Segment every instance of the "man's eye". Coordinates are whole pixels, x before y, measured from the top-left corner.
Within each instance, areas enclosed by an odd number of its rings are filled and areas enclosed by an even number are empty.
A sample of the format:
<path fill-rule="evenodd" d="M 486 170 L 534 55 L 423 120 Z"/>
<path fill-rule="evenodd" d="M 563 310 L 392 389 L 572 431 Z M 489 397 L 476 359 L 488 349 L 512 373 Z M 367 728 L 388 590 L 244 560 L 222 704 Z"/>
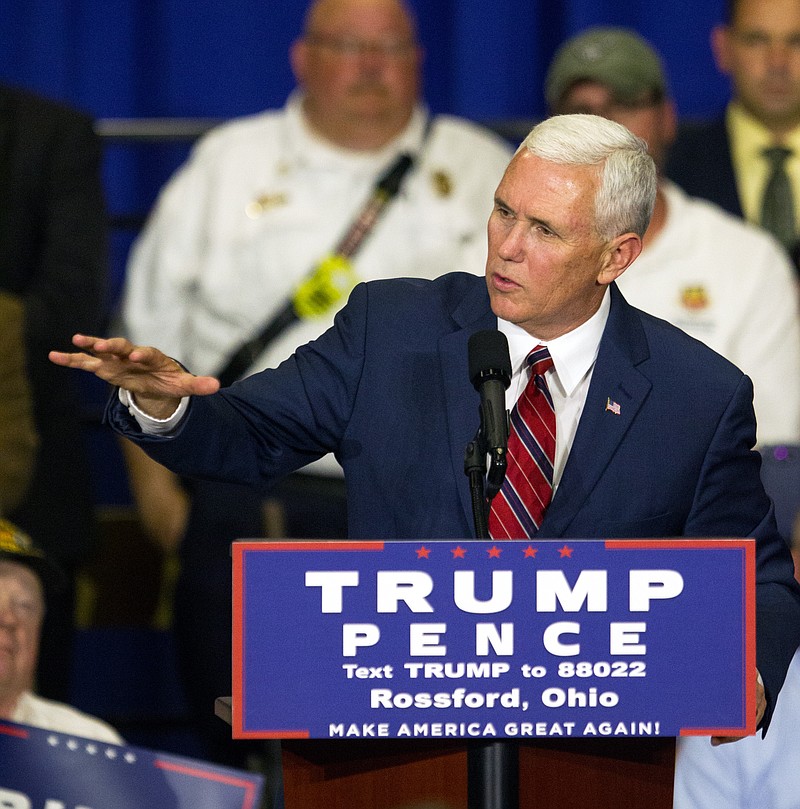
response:
<path fill-rule="evenodd" d="M 755 32 L 751 32 L 747 33 L 740 34 L 740 40 L 743 45 L 747 47 L 755 47 L 764 46 L 769 43 L 767 37 L 762 34 Z"/>

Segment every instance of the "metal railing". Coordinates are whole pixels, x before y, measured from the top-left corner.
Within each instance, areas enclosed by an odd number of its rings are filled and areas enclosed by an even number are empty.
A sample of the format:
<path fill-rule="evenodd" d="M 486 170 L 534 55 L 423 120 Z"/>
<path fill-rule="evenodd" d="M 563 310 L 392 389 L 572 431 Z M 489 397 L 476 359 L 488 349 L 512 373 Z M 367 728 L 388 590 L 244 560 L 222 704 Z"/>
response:
<path fill-rule="evenodd" d="M 98 119 L 95 123 L 95 129 L 100 137 L 109 142 L 144 142 L 193 141 L 215 126 L 225 122 L 223 118 L 165 118 L 114 118 Z M 513 143 L 519 143 L 537 120 L 524 118 L 521 119 L 500 119 L 482 122 L 485 126 Z"/>

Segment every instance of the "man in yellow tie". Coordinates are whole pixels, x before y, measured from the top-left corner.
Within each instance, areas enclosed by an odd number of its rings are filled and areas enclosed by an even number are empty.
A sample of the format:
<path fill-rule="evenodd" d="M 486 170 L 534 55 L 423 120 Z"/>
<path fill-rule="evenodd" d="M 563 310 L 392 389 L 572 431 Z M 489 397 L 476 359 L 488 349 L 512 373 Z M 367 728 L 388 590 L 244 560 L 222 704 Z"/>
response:
<path fill-rule="evenodd" d="M 710 199 L 733 213 L 768 228 L 791 253 L 796 253 L 800 210 L 800 0 L 728 0 L 726 20 L 712 31 L 711 42 L 718 68 L 732 79 L 733 96 L 723 116 L 711 122 L 684 126 L 671 150 L 665 173 L 692 195 Z"/>

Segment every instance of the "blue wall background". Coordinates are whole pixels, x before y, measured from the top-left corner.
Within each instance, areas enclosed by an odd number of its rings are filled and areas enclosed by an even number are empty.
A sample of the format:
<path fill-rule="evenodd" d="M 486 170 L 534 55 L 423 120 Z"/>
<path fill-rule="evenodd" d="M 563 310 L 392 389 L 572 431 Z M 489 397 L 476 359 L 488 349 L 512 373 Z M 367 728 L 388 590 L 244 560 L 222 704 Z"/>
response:
<path fill-rule="evenodd" d="M 0 77 L 84 107 L 98 117 L 167 116 L 231 117 L 281 103 L 293 83 L 285 54 L 300 27 L 306 2 L 190 0 L 7 0 L 0 7 Z M 680 112 L 693 116 L 709 114 L 723 104 L 728 84 L 715 70 L 708 45 L 709 30 L 721 18 L 723 0 L 674 0 L 669 4 L 649 0 L 435 0 L 411 0 L 419 19 L 421 38 L 427 50 L 426 95 L 434 111 L 455 113 L 478 119 L 533 116 L 543 113 L 542 76 L 557 45 L 570 35 L 592 24 L 629 25 L 648 38 L 665 57 Z"/>

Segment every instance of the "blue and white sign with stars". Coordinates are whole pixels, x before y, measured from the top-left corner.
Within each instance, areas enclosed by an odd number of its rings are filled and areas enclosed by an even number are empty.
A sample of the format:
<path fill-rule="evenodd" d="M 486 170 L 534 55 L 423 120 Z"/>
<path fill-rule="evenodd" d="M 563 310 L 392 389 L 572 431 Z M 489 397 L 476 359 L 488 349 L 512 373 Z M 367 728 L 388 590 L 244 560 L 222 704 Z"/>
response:
<path fill-rule="evenodd" d="M 747 735 L 755 732 L 755 552 L 753 540 L 673 540 L 298 542 L 234 542 L 234 654 L 233 735 L 238 738 L 453 737 L 457 738 L 626 737 L 696 735 Z"/>

